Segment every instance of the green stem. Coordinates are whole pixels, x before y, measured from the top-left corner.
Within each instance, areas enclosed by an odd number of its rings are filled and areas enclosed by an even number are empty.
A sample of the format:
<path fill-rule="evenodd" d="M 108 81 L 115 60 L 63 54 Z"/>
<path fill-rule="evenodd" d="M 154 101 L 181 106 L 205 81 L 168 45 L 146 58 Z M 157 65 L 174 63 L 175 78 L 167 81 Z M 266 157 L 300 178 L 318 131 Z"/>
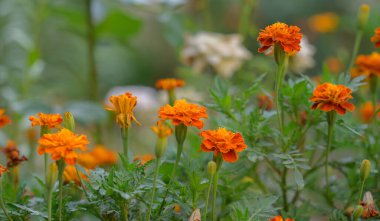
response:
<path fill-rule="evenodd" d="M 63 159 L 59 159 L 61 160 L 57 161 L 58 165 L 58 171 L 59 189 L 59 207 L 58 209 L 59 221 L 62 221 L 63 219 L 63 179 L 64 171 L 66 164 L 65 166 L 65 161 Z"/>
<path fill-rule="evenodd" d="M 364 188 L 365 180 L 362 181 L 362 182 L 360 191 L 359 196 L 358 202 L 360 203 L 362 198 Z"/>
<path fill-rule="evenodd" d="M 168 92 L 169 104 L 173 106 L 176 98 L 175 96 L 175 92 L 174 89 L 170 89 L 172 90 L 168 90 Z"/>
<path fill-rule="evenodd" d="M 120 205 L 120 211 L 121 209 L 120 217 L 121 215 L 120 220 L 124 221 L 128 221 L 128 210 L 127 206 L 125 202 L 121 202 Z"/>
<path fill-rule="evenodd" d="M 325 156 L 325 173 L 326 191 L 326 197 L 329 198 L 330 194 L 329 178 L 328 171 L 329 154 L 333 137 L 333 132 L 335 123 L 336 113 L 335 111 L 331 111 L 327 113 L 328 131 L 327 144 Z"/>
<path fill-rule="evenodd" d="M 207 220 L 207 216 L 208 210 L 209 201 L 212 184 L 213 182 L 212 183 L 214 175 L 212 173 L 210 176 L 208 188 L 207 193 L 206 200 L 205 209 L 204 216 L 204 220 Z"/>
<path fill-rule="evenodd" d="M 156 165 L 153 184 L 152 194 L 151 199 L 148 210 L 146 218 L 146 221 L 149 221 L 150 219 L 152 206 L 154 201 L 155 193 L 157 184 L 157 180 L 159 171 L 160 162 L 160 158 L 157 158 L 156 161 Z"/>
<path fill-rule="evenodd" d="M 348 76 L 353 66 L 359 50 L 363 33 L 363 31 L 359 29 L 356 34 L 354 46 L 352 54 L 349 65 L 348 66 L 346 74 L 347 72 Z"/>
<path fill-rule="evenodd" d="M 52 189 L 48 189 L 47 196 L 48 212 L 48 221 L 52 221 L 52 197 L 53 193 Z"/>
<path fill-rule="evenodd" d="M 124 155 L 129 162 L 129 156 L 128 151 L 129 153 L 128 144 L 128 128 L 121 128 L 122 139 L 123 147 L 123 151 Z"/>
<path fill-rule="evenodd" d="M 282 106 L 280 102 L 280 89 L 282 86 L 287 68 L 288 64 L 288 56 L 286 55 L 285 54 L 284 61 L 278 64 L 276 73 L 275 92 L 275 98 L 277 115 L 280 131 L 282 136 L 283 135 L 284 129 L 284 123 L 282 111 Z"/>
<path fill-rule="evenodd" d="M 176 171 L 177 168 L 182 154 L 183 148 L 183 143 L 178 143 L 177 150 L 176 160 L 172 170 L 172 173 L 170 179 L 170 183 L 173 180 L 175 175 Z"/>
<path fill-rule="evenodd" d="M 281 186 L 283 201 L 283 205 L 285 212 L 288 212 L 289 209 L 287 195 L 287 183 L 286 179 L 287 175 L 287 171 L 288 171 L 286 167 L 285 167 L 282 174 L 281 179 Z"/>
<path fill-rule="evenodd" d="M 245 40 L 248 35 L 249 35 L 251 26 L 252 23 L 250 19 L 251 19 L 252 13 L 254 9 L 256 4 L 256 0 L 243 0 L 241 11 L 241 14 L 239 24 L 239 33 Z"/>
<path fill-rule="evenodd" d="M 3 195 L 2 178 L 0 175 L 0 206 L 2 209 L 4 213 L 8 220 L 9 221 L 13 221 L 13 220 L 10 216 L 6 208 L 3 200 Z"/>
<path fill-rule="evenodd" d="M 223 161 L 222 162 L 222 157 L 220 153 L 216 158 L 217 168 L 213 178 L 213 190 L 212 207 L 211 220 L 214 221 L 216 218 L 216 214 L 215 216 L 216 210 L 217 192 L 217 187 L 219 174 L 219 170 Z"/>

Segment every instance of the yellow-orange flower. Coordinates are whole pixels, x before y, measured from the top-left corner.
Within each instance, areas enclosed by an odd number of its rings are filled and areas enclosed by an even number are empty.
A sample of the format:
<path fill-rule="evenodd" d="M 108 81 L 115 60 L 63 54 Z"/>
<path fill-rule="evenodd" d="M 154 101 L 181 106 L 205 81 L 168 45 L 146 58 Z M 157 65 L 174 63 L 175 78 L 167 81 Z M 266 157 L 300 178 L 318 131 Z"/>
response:
<path fill-rule="evenodd" d="M 24 156 L 20 156 L 20 152 L 16 146 L 15 142 L 11 140 L 9 140 L 6 146 L 2 151 L 8 160 L 7 165 L 8 168 L 16 167 L 17 166 L 24 161 L 28 160 L 28 158 Z"/>
<path fill-rule="evenodd" d="M 132 95 L 131 93 L 127 93 L 116 96 L 111 96 L 109 99 L 113 106 L 114 107 L 107 107 L 106 110 L 114 111 L 116 114 L 116 121 L 119 126 L 123 128 L 128 128 L 131 124 L 133 120 L 136 124 L 140 125 L 140 124 L 134 116 L 133 112 L 135 107 L 137 103 L 137 97 Z"/>
<path fill-rule="evenodd" d="M 173 133 L 173 129 L 167 124 L 161 121 L 158 121 L 157 124 L 157 126 L 152 126 L 151 128 L 154 133 L 160 138 L 164 138 L 169 136 Z"/>
<path fill-rule="evenodd" d="M 45 153 L 51 154 L 53 160 L 57 160 L 64 159 L 66 163 L 71 165 L 75 164 L 77 159 L 78 155 L 75 151 L 76 149 L 84 151 L 88 148 L 86 146 L 89 142 L 85 135 L 77 135 L 67 129 L 64 128 L 57 133 L 51 134 L 46 134 L 41 137 L 39 141 L 40 146 L 38 148 L 38 153 L 41 155 Z"/>
<path fill-rule="evenodd" d="M 314 91 L 313 95 L 310 99 L 313 103 L 312 108 L 313 110 L 318 109 L 327 112 L 335 110 L 338 114 L 342 115 L 346 113 L 346 109 L 352 112 L 355 108 L 353 104 L 348 102 L 348 100 L 352 99 L 352 90 L 344 85 L 337 85 L 329 83 L 323 83 L 325 84 L 318 85 Z"/>
<path fill-rule="evenodd" d="M 179 87 L 183 87 L 185 85 L 185 81 L 181 79 L 169 78 L 164 78 L 166 79 L 161 79 L 157 81 L 155 85 L 157 89 L 164 90 L 172 90 Z"/>
<path fill-rule="evenodd" d="M 37 116 L 30 116 L 29 119 L 31 122 L 31 126 L 38 126 L 36 125 L 42 126 L 46 126 L 50 128 L 59 127 L 63 120 L 62 116 L 59 114 L 52 114 L 38 113 Z"/>
<path fill-rule="evenodd" d="M 308 22 L 310 29 L 316 32 L 322 33 L 326 33 L 334 31 L 338 27 L 339 21 L 339 16 L 336 14 L 331 12 L 327 12 L 325 13 L 318 14 L 311 16 L 308 20 Z"/>
<path fill-rule="evenodd" d="M 258 106 L 261 109 L 265 108 L 265 110 L 269 110 L 273 108 L 274 104 L 273 99 L 270 97 L 264 94 L 261 94 L 257 96 Z"/>
<path fill-rule="evenodd" d="M 270 221 L 284 221 L 283 217 L 279 215 L 274 217 L 270 219 L 268 220 Z M 295 221 L 295 220 L 290 218 L 286 218 L 285 221 Z"/>
<path fill-rule="evenodd" d="M 85 172 L 86 170 L 86 174 L 78 170 L 78 172 L 77 174 L 77 170 L 75 166 L 71 165 L 65 167 L 63 175 L 64 183 L 68 183 L 73 182 L 78 185 L 80 186 L 81 184 L 80 180 L 78 176 L 78 173 L 81 178 L 83 180 L 87 181 L 88 179 L 87 175 L 89 172 L 86 168 Z"/>
<path fill-rule="evenodd" d="M 0 109 L 0 127 L 4 127 L 6 125 L 11 123 L 11 122 L 10 118 L 6 115 L 5 114 L 5 110 L 1 108 Z"/>
<path fill-rule="evenodd" d="M 1 164 L 0 165 L 0 177 L 1 177 L 3 173 L 8 172 L 8 169 L 4 166 Z"/>
<path fill-rule="evenodd" d="M 380 107 L 379 103 L 378 105 L 377 103 L 376 109 L 375 111 L 372 102 L 365 102 L 365 103 L 361 105 L 360 110 L 360 116 L 363 122 L 367 123 L 371 122 L 371 121 L 376 110 L 378 110 Z M 380 118 L 380 112 L 378 112 L 377 115 L 378 118 Z"/>
<path fill-rule="evenodd" d="M 279 44 L 287 55 L 293 55 L 300 51 L 301 47 L 300 45 L 302 37 L 300 30 L 297 26 L 289 26 L 284 23 L 278 22 L 269 26 L 268 26 L 263 30 L 261 30 L 257 39 L 260 42 L 261 46 L 258 51 L 261 53 L 267 52 L 268 50 L 272 51 L 275 44 Z"/>
<path fill-rule="evenodd" d="M 352 76 L 356 76 L 363 75 L 370 77 L 372 75 L 376 76 L 380 76 L 380 53 L 374 52 L 372 54 L 368 55 L 360 55 L 356 58 L 356 62 L 355 63 L 357 67 L 358 68 L 353 68 L 352 72 Z"/>
<path fill-rule="evenodd" d="M 375 31 L 375 33 L 373 37 L 371 37 L 371 41 L 375 44 L 375 47 L 380 48 L 380 28 L 376 28 Z"/>
<path fill-rule="evenodd" d="M 248 147 L 244 142 L 243 136 L 239 133 L 234 133 L 223 128 L 220 128 L 216 130 L 206 130 L 201 132 L 200 135 L 203 139 L 201 146 L 201 150 L 205 152 L 213 152 L 216 157 L 220 152 L 225 162 L 234 162 L 238 160 L 238 155 L 237 153 L 242 151 Z"/>
<path fill-rule="evenodd" d="M 85 168 L 90 169 L 94 169 L 99 166 L 112 165 L 117 163 L 117 153 L 106 148 L 102 145 L 97 145 L 97 146 L 93 148 L 90 152 L 82 153 L 78 154 L 78 164 L 79 164 Z"/>
<path fill-rule="evenodd" d="M 139 164 L 142 165 L 143 165 L 148 162 L 154 159 L 155 157 L 154 155 L 150 154 L 146 154 L 144 155 L 138 155 L 134 157 L 133 161 L 140 161 Z"/>
<path fill-rule="evenodd" d="M 342 63 L 340 59 L 336 57 L 330 57 L 326 59 L 326 64 L 328 68 L 328 69 L 331 73 L 338 74 L 342 71 L 343 64 Z"/>
<path fill-rule="evenodd" d="M 182 99 L 183 100 L 176 100 L 173 106 L 167 105 L 164 106 L 160 108 L 159 113 L 159 117 L 163 120 L 171 120 L 174 125 L 184 124 L 186 126 L 194 126 L 198 128 L 199 129 L 203 128 L 204 124 L 204 122 L 199 119 L 204 118 L 208 118 L 205 107 L 195 104 L 188 103 L 186 100 Z"/>

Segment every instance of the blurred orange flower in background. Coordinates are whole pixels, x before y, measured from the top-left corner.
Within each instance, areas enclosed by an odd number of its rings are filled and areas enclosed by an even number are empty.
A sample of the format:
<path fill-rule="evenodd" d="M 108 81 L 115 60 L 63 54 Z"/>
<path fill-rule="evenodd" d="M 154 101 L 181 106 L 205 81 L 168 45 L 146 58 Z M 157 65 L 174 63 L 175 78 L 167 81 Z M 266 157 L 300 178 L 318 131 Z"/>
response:
<path fill-rule="evenodd" d="M 334 13 L 330 12 L 326 12 L 326 13 L 317 14 L 312 16 L 308 19 L 308 23 L 311 30 L 320 33 L 324 33 L 333 32 L 337 28 L 339 24 L 339 20 L 340 20 L 338 15 Z"/>
<path fill-rule="evenodd" d="M 144 155 L 136 155 L 133 160 L 134 161 L 140 161 L 139 164 L 139 165 L 143 165 L 148 162 L 156 158 L 155 157 L 155 156 L 151 154 L 146 154 Z"/>
<path fill-rule="evenodd" d="M 342 71 L 343 65 L 342 61 L 339 58 L 335 57 L 328 57 L 326 60 L 326 64 L 328 68 L 328 69 L 331 73 L 338 74 Z"/>
<path fill-rule="evenodd" d="M 164 78 L 166 79 L 161 79 L 157 81 L 155 85 L 157 89 L 166 90 L 172 90 L 179 87 L 183 87 L 185 85 L 185 81 L 181 79 L 169 78 Z"/>
<path fill-rule="evenodd" d="M 355 63 L 357 67 L 352 69 L 352 73 L 351 74 L 353 77 L 363 75 L 370 77 L 371 75 L 380 76 L 380 54 L 376 52 L 371 53 L 373 54 L 367 55 L 360 55 L 356 58 L 356 62 Z"/>
<path fill-rule="evenodd" d="M 8 161 L 7 163 L 7 167 L 10 168 L 18 166 L 21 163 L 28 160 L 28 158 L 24 156 L 20 157 L 20 152 L 16 145 L 14 141 L 10 140 L 9 139 L 6 146 L 2 151 L 6 157 Z"/>
<path fill-rule="evenodd" d="M 41 155 L 45 153 L 51 154 L 53 160 L 57 160 L 64 159 L 66 163 L 71 165 L 75 164 L 77 159 L 78 155 L 75 151 L 76 149 L 84 151 L 88 148 L 86 146 L 89 142 L 85 135 L 77 135 L 67 129 L 64 128 L 57 133 L 51 134 L 45 134 L 40 138 L 39 142 L 40 146 L 38 148 L 38 153 Z"/>
<path fill-rule="evenodd" d="M 87 182 L 88 178 L 86 174 L 90 172 L 86 169 L 86 171 L 85 169 L 86 173 L 85 175 L 82 171 L 81 173 L 78 169 L 78 172 L 77 171 L 76 167 L 72 165 L 68 165 L 70 166 L 66 166 L 63 175 L 64 183 L 68 183 L 73 182 L 77 185 L 80 186 L 81 184 L 80 180 L 78 176 L 78 174 L 79 172 L 79 176 L 80 176 L 82 180 L 86 180 Z"/>
<path fill-rule="evenodd" d="M 6 125 L 11 123 L 11 119 L 6 115 L 5 114 L 5 109 L 0 108 L 0 127 L 4 127 Z"/>
<path fill-rule="evenodd" d="M 375 31 L 375 33 L 373 37 L 371 37 L 371 43 L 372 41 L 375 45 L 375 47 L 380 48 L 380 28 L 376 28 Z"/>
<path fill-rule="evenodd" d="M 274 103 L 272 98 L 265 94 L 261 94 L 257 96 L 258 107 L 261 109 L 265 108 L 265 110 L 269 110 L 273 108 L 274 107 Z"/>
<path fill-rule="evenodd" d="M 0 177 L 1 177 L 3 173 L 8 172 L 8 169 L 4 166 L 1 164 L 0 165 Z"/>
<path fill-rule="evenodd" d="M 38 126 L 36 125 L 42 126 L 46 126 L 50 128 L 54 128 L 59 126 L 62 123 L 63 119 L 61 115 L 59 114 L 52 114 L 38 113 L 37 116 L 30 116 L 29 119 L 31 122 L 31 126 Z"/>
<path fill-rule="evenodd" d="M 116 113 L 116 121 L 119 126 L 123 128 L 128 128 L 131 124 L 133 120 L 136 124 L 140 125 L 140 124 L 134 116 L 133 112 L 135 107 L 137 103 L 137 97 L 132 95 L 131 93 L 126 93 L 116 96 L 111 96 L 109 99 L 113 106 L 114 107 L 106 107 L 105 109 Z"/>
<path fill-rule="evenodd" d="M 160 138 L 164 138 L 169 136 L 173 133 L 173 129 L 167 124 L 161 121 L 158 121 L 157 124 L 157 126 L 152 126 L 151 128 L 154 133 Z"/>
<path fill-rule="evenodd" d="M 310 99 L 313 103 L 312 108 L 313 110 L 318 109 L 327 112 L 335 110 L 338 114 L 342 115 L 346 113 L 346 109 L 352 112 L 355 108 L 353 104 L 348 102 L 348 100 L 352 99 L 352 90 L 344 85 L 337 85 L 329 83 L 323 83 L 325 84 L 318 85 L 314 91 L 313 95 Z"/>
<path fill-rule="evenodd" d="M 287 218 L 284 220 L 282 216 L 279 215 L 274 217 L 268 220 L 271 221 L 296 221 L 294 219 L 288 218 Z"/>
<path fill-rule="evenodd" d="M 372 102 L 364 102 L 360 107 L 360 111 L 359 109 L 360 116 L 363 122 L 367 123 L 371 122 L 372 118 L 373 118 L 374 112 L 380 108 L 380 105 L 378 104 L 377 103 L 376 110 L 374 108 Z M 380 111 L 378 114 L 377 112 L 377 117 L 380 118 Z"/>
<path fill-rule="evenodd" d="M 216 157 L 220 152 L 225 162 L 234 162 L 238 160 L 238 157 L 237 153 L 242 151 L 248 147 L 244 142 L 244 139 L 240 133 L 234 133 L 224 128 L 220 128 L 216 130 L 207 130 L 200 132 L 200 136 L 204 138 L 201 144 L 201 150 L 205 152 L 213 152 Z"/>
<path fill-rule="evenodd" d="M 199 119 L 204 118 L 208 118 L 205 107 L 195 104 L 188 103 L 186 100 L 182 99 L 183 100 L 176 100 L 173 106 L 167 105 L 161 107 L 158 113 L 159 113 L 159 117 L 163 120 L 172 120 L 172 123 L 177 126 L 178 125 L 182 123 L 186 126 L 194 126 L 198 128 L 199 129 L 203 128 L 204 124 L 205 123 Z"/>
<path fill-rule="evenodd" d="M 267 26 L 265 29 L 261 30 L 257 39 L 261 45 L 257 52 L 264 53 L 269 51 L 267 50 L 273 51 L 273 47 L 277 44 L 281 46 L 285 53 L 289 55 L 293 55 L 300 51 L 301 47 L 300 45 L 302 37 L 302 35 L 300 32 L 300 28 L 296 26 L 289 26 L 285 23 L 277 22 L 277 23 Z"/>
<path fill-rule="evenodd" d="M 117 153 L 113 151 L 108 149 L 102 145 L 98 145 L 91 150 L 91 151 L 83 153 L 79 153 L 78 156 L 78 164 L 88 169 L 94 169 L 99 166 L 113 165 L 117 163 L 118 156 Z"/>

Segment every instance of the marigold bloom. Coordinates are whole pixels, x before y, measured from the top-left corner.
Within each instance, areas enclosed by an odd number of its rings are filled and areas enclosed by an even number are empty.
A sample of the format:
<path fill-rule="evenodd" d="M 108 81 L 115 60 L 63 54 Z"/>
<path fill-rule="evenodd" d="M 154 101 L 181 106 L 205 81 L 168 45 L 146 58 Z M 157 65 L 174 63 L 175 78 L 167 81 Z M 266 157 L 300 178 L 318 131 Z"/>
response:
<path fill-rule="evenodd" d="M 325 60 L 327 61 L 325 61 L 328 68 L 328 69 L 331 73 L 338 74 L 342 71 L 343 65 L 340 59 L 336 57 L 330 57 Z"/>
<path fill-rule="evenodd" d="M 308 19 L 308 22 L 310 29 L 316 32 L 322 33 L 326 33 L 334 31 L 338 27 L 339 21 L 340 20 L 338 15 L 334 13 L 330 12 L 326 12 L 326 13 L 317 14 L 312 16 Z"/>
<path fill-rule="evenodd" d="M 242 151 L 248 147 L 244 142 L 243 136 L 239 133 L 234 133 L 223 128 L 220 128 L 216 130 L 207 130 L 200 132 L 200 136 L 204 138 L 201 144 L 201 150 L 205 152 L 209 152 L 213 151 L 216 157 L 220 152 L 225 162 L 234 162 L 238 160 L 238 155 L 237 153 Z"/>
<path fill-rule="evenodd" d="M 268 220 L 270 221 L 284 221 L 283 217 L 279 215 L 274 217 L 270 219 Z M 295 220 L 290 218 L 286 218 L 285 221 L 295 221 Z"/>
<path fill-rule="evenodd" d="M 168 125 L 161 121 L 158 121 L 157 124 L 157 126 L 152 126 L 151 128 L 154 133 L 160 138 L 164 138 L 169 136 L 173 133 L 173 129 Z"/>
<path fill-rule="evenodd" d="M 20 152 L 16 146 L 15 142 L 14 142 L 11 140 L 9 140 L 6 146 L 2 151 L 8 160 L 7 165 L 8 168 L 16 167 L 17 166 L 24 161 L 28 160 L 28 158 L 24 156 L 20 156 Z"/>
<path fill-rule="evenodd" d="M 368 55 L 359 55 L 356 59 L 355 65 L 356 63 L 357 68 L 353 68 L 352 72 L 352 76 L 364 75 L 368 77 L 372 75 L 376 76 L 380 76 L 380 53 L 374 52 L 372 54 Z"/>
<path fill-rule="evenodd" d="M 8 172 L 8 169 L 4 166 L 1 164 L 0 165 L 0 177 L 1 177 L 3 173 Z"/>
<path fill-rule="evenodd" d="M 10 118 L 6 115 L 5 114 L 5 110 L 1 108 L 0 109 L 0 127 L 4 127 L 6 125 L 11 123 L 11 122 Z"/>
<path fill-rule="evenodd" d="M 40 146 L 38 148 L 38 153 L 41 155 L 45 153 L 51 154 L 53 160 L 57 160 L 64 159 L 66 163 L 71 165 L 75 164 L 78 155 L 74 150 L 78 149 L 83 151 L 87 149 L 86 146 L 89 142 L 85 135 L 77 135 L 67 129 L 64 128 L 57 133 L 51 134 L 46 134 L 41 137 L 39 141 Z"/>
<path fill-rule="evenodd" d="M 327 112 L 335 110 L 338 114 L 342 115 L 346 113 L 346 109 L 352 112 L 355 108 L 354 104 L 347 102 L 352 98 L 352 90 L 344 85 L 336 85 L 329 83 L 323 83 L 325 84 L 318 85 L 314 91 L 313 95 L 310 99 L 313 103 L 312 108 L 313 110 L 318 109 Z"/>
<path fill-rule="evenodd" d="M 261 53 L 266 52 L 269 50 L 272 51 L 275 44 L 279 44 L 287 55 L 293 55 L 300 51 L 301 47 L 300 45 L 302 37 L 300 30 L 297 26 L 289 26 L 284 23 L 278 22 L 269 26 L 268 26 L 263 30 L 261 30 L 257 39 L 260 42 L 261 46 L 258 51 Z"/>
<path fill-rule="evenodd" d="M 102 145 L 98 145 L 91 150 L 91 151 L 84 153 L 82 153 L 78 154 L 78 164 L 79 164 L 85 168 L 90 169 L 94 169 L 99 166 L 112 165 L 117 163 L 117 153 L 106 148 Z"/>
<path fill-rule="evenodd" d="M 75 166 L 71 165 L 67 166 L 66 165 L 63 175 L 64 183 L 66 184 L 72 182 L 73 182 L 77 185 L 80 186 L 81 184 L 80 180 L 78 176 L 78 173 L 81 178 L 83 180 L 88 180 L 88 178 L 86 174 L 90 173 L 88 172 L 90 171 L 86 170 L 85 169 L 86 173 L 85 175 L 82 171 L 81 173 L 79 170 L 77 174 L 77 170 Z"/>
<path fill-rule="evenodd" d="M 380 48 L 380 28 L 376 28 L 375 30 L 375 34 L 372 38 L 371 36 L 371 43 L 372 41 L 375 45 L 375 47 Z"/>
<path fill-rule="evenodd" d="M 148 162 L 154 159 L 155 157 L 154 155 L 150 154 L 147 154 L 143 155 L 138 155 L 134 157 L 133 161 L 140 161 L 139 165 L 143 165 Z"/>
<path fill-rule="evenodd" d="M 372 102 L 364 102 L 360 107 L 360 111 L 359 109 L 360 116 L 363 122 L 367 123 L 371 122 L 372 119 L 375 112 L 376 111 L 380 108 L 380 106 L 378 103 L 375 111 Z M 377 115 L 378 118 L 380 118 L 380 112 L 378 112 Z"/>
<path fill-rule="evenodd" d="M 258 106 L 261 109 L 265 108 L 265 110 L 269 110 L 273 108 L 274 104 L 273 99 L 270 97 L 264 94 L 261 94 L 257 96 Z"/>
<path fill-rule="evenodd" d="M 377 217 L 379 217 L 380 213 L 379 212 L 376 208 L 374 200 L 372 196 L 371 192 L 366 192 L 364 195 L 363 200 L 360 204 L 363 208 L 362 218 L 367 219 Z"/>
<path fill-rule="evenodd" d="M 183 100 L 176 100 L 173 106 L 167 105 L 161 107 L 158 113 L 159 113 L 159 117 L 163 120 L 172 120 L 172 123 L 177 126 L 178 125 L 182 123 L 186 126 L 194 126 L 198 128 L 199 129 L 203 128 L 204 124 L 205 123 L 199 119 L 204 118 L 208 118 L 205 107 L 195 104 L 188 103 L 186 100 L 182 99 Z"/>
<path fill-rule="evenodd" d="M 131 93 L 126 93 L 116 96 L 111 96 L 109 99 L 110 101 L 113 105 L 113 107 L 107 107 L 106 110 L 113 111 L 116 113 L 116 121 L 119 126 L 123 128 L 128 128 L 131 124 L 133 120 L 136 124 L 140 125 L 140 124 L 134 116 L 133 112 L 135 107 L 137 103 L 137 97 L 132 95 Z"/>
<path fill-rule="evenodd" d="M 60 126 L 63 120 L 62 116 L 59 114 L 52 114 L 38 113 L 37 116 L 30 116 L 29 119 L 31 122 L 31 126 L 38 126 L 36 125 L 42 126 L 46 126 L 50 128 L 54 128 Z"/>
<path fill-rule="evenodd" d="M 155 85 L 157 89 L 164 90 L 172 90 L 179 87 L 183 87 L 185 85 L 185 81 L 180 79 L 170 78 L 164 78 L 166 79 L 161 79 L 157 81 Z"/>

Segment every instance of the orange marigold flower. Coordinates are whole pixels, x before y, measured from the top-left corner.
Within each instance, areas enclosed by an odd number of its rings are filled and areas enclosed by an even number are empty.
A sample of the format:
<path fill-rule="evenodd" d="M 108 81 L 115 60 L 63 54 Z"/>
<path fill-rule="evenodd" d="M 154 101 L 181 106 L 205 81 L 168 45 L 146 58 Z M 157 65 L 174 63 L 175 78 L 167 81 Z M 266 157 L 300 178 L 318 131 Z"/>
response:
<path fill-rule="evenodd" d="M 131 93 L 126 93 L 116 96 L 111 96 L 109 99 L 110 101 L 113 105 L 113 107 L 106 107 L 106 110 L 113 111 L 116 113 L 116 121 L 119 126 L 123 128 L 127 128 L 131 125 L 132 121 L 133 121 L 139 125 L 141 125 L 140 124 L 134 116 L 133 112 L 135 107 L 137 103 L 137 97 L 132 95 Z"/>
<path fill-rule="evenodd" d="M 248 147 L 244 142 L 243 136 L 239 133 L 234 133 L 224 128 L 220 128 L 216 130 L 208 130 L 200 132 L 200 136 L 204 138 L 201 144 L 201 150 L 205 152 L 209 152 L 213 151 L 216 157 L 220 152 L 225 162 L 234 162 L 238 160 L 238 156 L 237 153 L 242 151 Z"/>
<path fill-rule="evenodd" d="M 205 123 L 199 119 L 204 118 L 208 118 L 205 107 L 195 104 L 187 103 L 187 101 L 183 99 L 181 100 L 176 100 L 173 106 L 167 105 L 164 106 L 160 108 L 159 113 L 159 117 L 163 120 L 171 120 L 174 125 L 184 124 L 186 126 L 194 126 L 198 128 L 199 129 L 203 128 L 204 124 Z"/>
<path fill-rule="evenodd" d="M 79 164 L 85 168 L 90 169 L 94 169 L 99 166 L 112 165 L 117 163 L 117 153 L 106 148 L 102 145 L 97 145 L 97 146 L 93 148 L 90 152 L 82 153 L 78 154 L 78 164 Z"/>
<path fill-rule="evenodd" d="M 15 142 L 14 142 L 11 140 L 9 140 L 6 146 L 2 151 L 8 160 L 7 165 L 8 168 L 16 167 L 17 166 L 24 161 L 28 160 L 28 158 L 24 156 L 20 156 L 20 152 L 16 146 Z"/>
<path fill-rule="evenodd" d="M 372 41 L 375 45 L 375 47 L 380 48 L 380 28 L 376 28 L 375 30 L 375 34 L 372 38 L 371 36 L 371 43 Z"/>
<path fill-rule="evenodd" d="M 293 55 L 300 51 L 301 47 L 300 45 L 302 37 L 300 30 L 297 26 L 289 26 L 284 23 L 278 22 L 269 26 L 268 26 L 263 30 L 261 30 L 257 39 L 260 42 L 261 46 L 258 51 L 261 53 L 266 52 L 269 50 L 272 51 L 275 44 L 279 44 L 285 52 L 289 55 Z"/>
<path fill-rule="evenodd" d="M 87 175 L 89 172 L 86 168 L 85 172 L 86 170 L 86 174 L 78 170 L 78 173 L 76 167 L 72 165 L 70 165 L 65 167 L 63 175 L 65 185 L 66 184 L 72 182 L 73 182 L 79 186 L 81 185 L 80 179 L 79 179 L 78 174 L 79 172 L 79 176 L 80 174 L 81 179 L 87 181 L 88 179 Z"/>
<path fill-rule="evenodd" d="M 57 160 L 64 159 L 66 163 L 71 165 L 75 164 L 77 159 L 78 155 L 74 150 L 78 149 L 83 151 L 87 149 L 86 146 L 89 142 L 85 135 L 76 135 L 68 129 L 64 128 L 57 133 L 51 134 L 46 134 L 41 137 L 39 141 L 40 146 L 38 148 L 38 153 L 41 155 L 45 153 L 51 154 L 53 160 Z"/>
<path fill-rule="evenodd" d="M 273 108 L 274 104 L 273 99 L 270 97 L 264 94 L 261 94 L 257 96 L 258 106 L 261 109 L 265 108 L 265 110 L 269 110 Z"/>
<path fill-rule="evenodd" d="M 30 116 L 29 119 L 31 122 L 31 126 L 38 126 L 36 125 L 42 126 L 46 126 L 50 128 L 58 127 L 62 123 L 63 119 L 61 115 L 59 114 L 52 114 L 38 113 L 37 116 Z"/>
<path fill-rule="evenodd" d="M 322 33 L 326 33 L 334 31 L 338 27 L 339 21 L 340 20 L 338 15 L 334 13 L 330 12 L 326 12 L 326 13 L 317 14 L 312 16 L 308 19 L 308 22 L 310 29 L 316 32 Z"/>
<path fill-rule="evenodd" d="M 268 220 L 270 221 L 284 221 L 283 217 L 279 215 L 274 217 L 270 219 Z M 290 218 L 286 218 L 285 221 L 295 221 L 295 220 Z"/>
<path fill-rule="evenodd" d="M 183 87 L 185 85 L 185 81 L 181 79 L 169 78 L 164 78 L 166 79 L 161 79 L 157 81 L 155 85 L 157 89 L 164 90 L 172 90 L 179 87 Z"/>
<path fill-rule="evenodd" d="M 338 74 L 342 71 L 343 65 L 340 59 L 336 57 L 330 57 L 326 59 L 326 64 L 328 68 L 328 69 L 331 73 Z"/>
<path fill-rule="evenodd" d="M 363 122 L 367 123 L 371 122 L 372 118 L 373 118 L 374 112 L 378 110 L 380 107 L 379 103 L 378 105 L 377 103 L 376 110 L 374 110 L 374 108 L 372 102 L 365 102 L 365 103 L 361 105 L 360 110 L 360 116 Z M 380 112 L 378 112 L 377 115 L 378 118 L 380 118 Z"/>
<path fill-rule="evenodd" d="M 8 172 L 8 169 L 4 166 L 1 164 L 0 165 L 0 177 L 1 177 L 3 173 Z"/>
<path fill-rule="evenodd" d="M 371 75 L 380 76 L 380 53 L 374 52 L 372 54 L 368 55 L 360 55 L 356 58 L 356 62 L 355 63 L 357 67 L 352 70 L 352 74 L 353 76 L 366 75 L 364 76 L 370 77 Z"/>
<path fill-rule="evenodd" d="M 376 208 L 376 205 L 372 195 L 371 192 L 367 192 L 364 194 L 363 201 L 360 202 L 360 204 L 363 208 L 362 218 L 364 219 L 368 219 L 376 217 L 379 217 L 380 213 L 379 212 Z"/>
<path fill-rule="evenodd" d="M 346 109 L 352 112 L 355 108 L 354 104 L 347 102 L 352 98 L 352 90 L 344 85 L 337 85 L 329 83 L 323 83 L 325 84 L 318 85 L 314 91 L 313 95 L 310 99 L 313 103 L 312 108 L 313 110 L 318 109 L 327 112 L 335 110 L 338 114 L 342 115 L 346 113 Z"/>
<path fill-rule="evenodd" d="M 134 157 L 133 161 L 140 161 L 139 164 L 139 165 L 143 165 L 148 162 L 154 159 L 155 157 L 154 155 L 150 154 L 146 154 L 144 155 L 138 155 Z"/>
<path fill-rule="evenodd" d="M 151 128 L 154 133 L 160 138 L 164 138 L 169 136 L 173 133 L 173 129 L 167 124 L 161 121 L 158 121 L 157 124 L 157 126 L 152 126 Z"/>
<path fill-rule="evenodd" d="M 10 118 L 6 115 L 5 114 L 5 109 L 0 108 L 0 127 L 4 127 L 6 125 L 11 123 L 11 122 Z"/>

